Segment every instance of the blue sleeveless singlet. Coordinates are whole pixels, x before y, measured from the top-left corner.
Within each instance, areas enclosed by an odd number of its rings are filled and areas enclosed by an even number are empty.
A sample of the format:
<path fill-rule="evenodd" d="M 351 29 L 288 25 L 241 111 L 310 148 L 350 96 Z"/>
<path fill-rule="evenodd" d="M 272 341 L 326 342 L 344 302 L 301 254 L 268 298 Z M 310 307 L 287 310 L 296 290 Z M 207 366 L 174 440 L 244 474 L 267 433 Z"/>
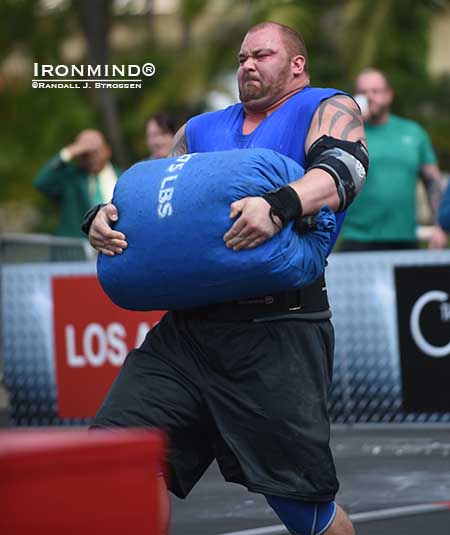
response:
<path fill-rule="evenodd" d="M 246 135 L 242 133 L 244 118 L 243 104 L 239 103 L 219 111 L 201 114 L 189 120 L 186 126 L 187 147 L 189 152 L 205 152 L 249 148 L 266 148 L 274 150 L 297 161 L 302 167 L 306 168 L 306 156 L 304 148 L 306 139 L 313 116 L 322 101 L 335 95 L 346 93 L 332 88 L 313 88 L 308 86 L 293 96 L 262 122 L 258 126 L 251 134 Z M 336 230 L 332 237 L 329 253 L 335 243 L 346 213 L 340 211 L 336 216 Z"/>

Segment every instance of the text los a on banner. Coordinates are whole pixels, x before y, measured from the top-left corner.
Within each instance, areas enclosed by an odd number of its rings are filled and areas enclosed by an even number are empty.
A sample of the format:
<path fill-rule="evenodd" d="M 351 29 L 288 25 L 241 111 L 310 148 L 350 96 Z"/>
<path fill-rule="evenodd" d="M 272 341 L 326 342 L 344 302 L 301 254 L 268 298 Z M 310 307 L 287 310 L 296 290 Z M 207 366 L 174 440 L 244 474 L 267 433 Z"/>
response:
<path fill-rule="evenodd" d="M 52 280 L 55 361 L 58 413 L 61 418 L 88 418 L 94 416 L 113 381 L 128 352 L 142 343 L 147 332 L 159 322 L 165 312 L 135 312 L 122 309 L 113 304 L 104 293 L 96 277 L 92 275 L 86 276 L 56 276 Z"/>

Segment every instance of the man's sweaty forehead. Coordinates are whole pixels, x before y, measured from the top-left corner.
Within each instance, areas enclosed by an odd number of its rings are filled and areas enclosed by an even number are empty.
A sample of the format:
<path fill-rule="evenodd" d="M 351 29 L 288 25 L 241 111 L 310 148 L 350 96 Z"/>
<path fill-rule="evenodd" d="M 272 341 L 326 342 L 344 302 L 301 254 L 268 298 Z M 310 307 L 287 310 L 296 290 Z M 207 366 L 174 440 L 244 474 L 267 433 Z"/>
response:
<path fill-rule="evenodd" d="M 247 33 L 241 45 L 239 54 L 253 54 L 257 51 L 262 50 L 268 50 L 273 51 L 283 46 L 282 38 L 278 30 L 274 28 L 267 28 Z"/>

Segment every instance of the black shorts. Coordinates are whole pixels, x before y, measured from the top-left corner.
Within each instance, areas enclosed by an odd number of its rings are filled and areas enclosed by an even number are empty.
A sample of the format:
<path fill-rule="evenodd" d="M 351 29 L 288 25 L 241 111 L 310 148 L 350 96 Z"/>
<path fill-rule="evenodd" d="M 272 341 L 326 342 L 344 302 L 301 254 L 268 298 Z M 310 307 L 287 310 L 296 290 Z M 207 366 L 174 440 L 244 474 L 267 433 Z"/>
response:
<path fill-rule="evenodd" d="M 130 353 L 93 422 L 92 427 L 121 427 L 152 426 L 165 430 L 169 437 L 170 490 L 179 497 L 185 497 L 197 482 L 215 458 L 226 480 L 242 484 L 251 491 L 283 497 L 313 501 L 332 501 L 339 487 L 329 444 L 330 431 L 327 402 L 332 370 L 334 335 L 330 320 L 308 321 L 298 319 L 264 322 L 224 322 L 196 319 L 183 312 L 169 312 L 148 334 L 142 346 Z"/>

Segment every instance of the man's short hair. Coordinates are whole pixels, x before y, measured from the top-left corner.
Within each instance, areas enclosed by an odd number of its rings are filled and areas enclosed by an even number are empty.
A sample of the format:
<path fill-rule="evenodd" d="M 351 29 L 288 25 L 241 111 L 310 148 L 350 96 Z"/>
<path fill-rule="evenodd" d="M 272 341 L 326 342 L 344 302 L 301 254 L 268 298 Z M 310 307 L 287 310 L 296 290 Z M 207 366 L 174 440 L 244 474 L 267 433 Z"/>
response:
<path fill-rule="evenodd" d="M 305 64 L 304 68 L 305 72 L 308 72 L 309 65 L 308 54 L 304 40 L 301 34 L 294 29 L 286 25 L 279 23 L 270 21 L 266 21 L 258 24 L 250 28 L 247 33 L 249 33 L 271 27 L 276 27 L 281 34 L 289 54 L 292 57 L 299 55 L 303 56 L 305 59 Z"/>
<path fill-rule="evenodd" d="M 392 86 L 388 77 L 386 73 L 380 69 L 379 69 L 375 67 L 368 67 L 363 69 L 357 74 L 356 78 L 358 78 L 363 75 L 368 74 L 376 73 L 380 75 L 385 81 L 386 87 L 392 90 Z"/>
<path fill-rule="evenodd" d="M 167 113 L 163 112 L 157 112 L 146 119 L 145 125 L 147 126 L 150 121 L 155 121 L 158 126 L 164 133 L 168 133 L 175 134 L 177 130 L 176 121 L 172 116 Z"/>

